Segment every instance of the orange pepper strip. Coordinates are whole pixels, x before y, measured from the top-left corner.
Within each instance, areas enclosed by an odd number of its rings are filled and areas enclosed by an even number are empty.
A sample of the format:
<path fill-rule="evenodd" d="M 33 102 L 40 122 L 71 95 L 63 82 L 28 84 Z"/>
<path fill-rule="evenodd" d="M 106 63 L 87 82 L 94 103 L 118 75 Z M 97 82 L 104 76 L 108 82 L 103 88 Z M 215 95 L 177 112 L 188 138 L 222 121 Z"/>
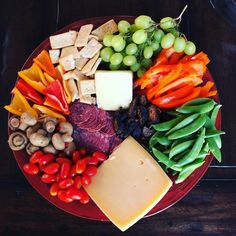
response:
<path fill-rule="evenodd" d="M 184 54 L 184 52 L 178 53 L 176 52 L 172 54 L 169 60 L 169 64 L 177 64 L 180 59 Z"/>
<path fill-rule="evenodd" d="M 208 91 L 207 97 L 212 97 L 216 95 L 217 94 L 217 90 L 213 90 L 209 92 Z"/>
<path fill-rule="evenodd" d="M 210 81 L 208 81 L 205 85 L 201 87 L 201 89 L 200 96 L 205 97 L 207 97 L 207 95 L 212 87 L 214 86 L 214 82 Z"/>
<path fill-rule="evenodd" d="M 186 68 L 191 67 L 197 72 L 197 76 L 201 76 L 201 77 L 205 74 L 206 70 L 206 66 L 205 65 L 201 60 L 193 60 L 195 61 L 190 61 L 183 64 L 183 67 Z"/>
<path fill-rule="evenodd" d="M 57 75 L 57 72 L 53 64 L 52 63 L 51 59 L 48 52 L 46 50 L 42 50 L 40 54 L 35 58 L 33 59 L 36 64 L 45 72 L 51 76 L 54 77 Z"/>
<path fill-rule="evenodd" d="M 45 72 L 44 71 L 44 75 L 48 83 L 49 84 L 55 81 L 55 79 Z"/>
<path fill-rule="evenodd" d="M 197 54 L 191 57 L 191 60 L 200 60 L 205 64 L 203 65 L 207 65 L 210 61 L 207 55 L 206 53 L 205 55 L 205 53 L 201 51 L 202 52 L 200 52 Z"/>

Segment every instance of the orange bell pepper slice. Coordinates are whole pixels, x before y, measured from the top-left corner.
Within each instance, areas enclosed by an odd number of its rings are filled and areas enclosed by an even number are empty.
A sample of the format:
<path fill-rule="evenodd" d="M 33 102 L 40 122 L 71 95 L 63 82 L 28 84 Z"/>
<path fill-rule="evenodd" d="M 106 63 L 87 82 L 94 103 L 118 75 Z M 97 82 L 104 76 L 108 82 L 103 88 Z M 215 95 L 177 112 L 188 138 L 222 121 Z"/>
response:
<path fill-rule="evenodd" d="M 201 87 L 201 89 L 200 96 L 205 97 L 207 97 L 208 94 L 211 89 L 214 85 L 214 82 L 210 81 L 208 81 L 205 85 Z"/>
<path fill-rule="evenodd" d="M 197 76 L 201 76 L 201 77 L 205 74 L 206 70 L 206 66 L 205 66 L 204 62 L 203 62 L 200 60 L 193 60 L 195 61 L 191 61 L 184 63 L 183 62 L 183 67 L 186 68 L 190 67 L 190 68 L 194 69 L 197 73 Z"/>
<path fill-rule="evenodd" d="M 49 84 L 55 81 L 55 79 L 45 72 L 44 73 L 45 78 L 48 83 Z"/>
<path fill-rule="evenodd" d="M 55 77 L 57 76 L 57 72 L 53 64 L 52 63 L 51 59 L 48 52 L 46 50 L 42 50 L 40 54 L 35 58 L 33 60 L 42 70 L 54 78 Z"/>
<path fill-rule="evenodd" d="M 217 90 L 213 90 L 209 92 L 208 91 L 207 97 L 212 97 L 216 95 L 217 94 Z"/>
<path fill-rule="evenodd" d="M 28 84 L 36 90 L 41 93 L 44 94 L 44 92 L 43 91 L 48 84 L 41 69 L 40 69 L 36 63 L 33 63 L 31 67 L 28 69 L 23 70 L 18 72 L 19 77 L 21 78 Z"/>
<path fill-rule="evenodd" d="M 52 109 L 49 108 L 45 106 L 41 105 L 34 104 L 33 107 L 33 108 L 37 110 L 45 116 L 45 115 L 48 116 L 56 118 L 61 121 L 66 121 L 66 118 L 64 116 L 57 112 Z"/>
<path fill-rule="evenodd" d="M 200 52 L 197 54 L 191 57 L 191 60 L 200 60 L 205 64 L 203 65 L 207 65 L 210 61 L 207 55 L 206 53 L 205 55 L 205 53 L 201 51 L 202 52 Z"/>

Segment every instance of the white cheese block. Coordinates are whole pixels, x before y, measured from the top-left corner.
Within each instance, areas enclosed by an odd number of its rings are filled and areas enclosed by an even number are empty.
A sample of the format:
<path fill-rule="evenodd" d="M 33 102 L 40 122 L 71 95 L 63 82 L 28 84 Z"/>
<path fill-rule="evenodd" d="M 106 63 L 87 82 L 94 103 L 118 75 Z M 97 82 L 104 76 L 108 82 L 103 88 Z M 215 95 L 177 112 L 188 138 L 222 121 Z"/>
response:
<path fill-rule="evenodd" d="M 95 82 L 97 101 L 98 107 L 99 107 L 105 110 L 118 110 L 121 108 L 128 108 L 132 100 L 133 86 L 133 73 L 130 71 L 107 71 L 97 70 L 95 73 Z"/>
<path fill-rule="evenodd" d="M 134 224 L 152 209 L 163 197 L 167 192 L 171 186 L 172 182 L 156 161 L 153 158 L 141 145 L 130 136 L 124 140 L 103 164 L 98 168 L 98 172 L 92 179 L 92 183 L 88 186 L 85 189 L 93 200 L 104 213 L 120 230 L 124 231 Z"/>

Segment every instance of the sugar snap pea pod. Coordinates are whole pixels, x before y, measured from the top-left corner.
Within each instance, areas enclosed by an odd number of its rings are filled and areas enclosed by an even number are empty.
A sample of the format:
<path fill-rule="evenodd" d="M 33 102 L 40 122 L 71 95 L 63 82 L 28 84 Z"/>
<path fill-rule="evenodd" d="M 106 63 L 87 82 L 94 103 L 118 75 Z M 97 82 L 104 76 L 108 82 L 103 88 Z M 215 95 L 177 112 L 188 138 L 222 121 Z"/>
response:
<path fill-rule="evenodd" d="M 187 153 L 179 160 L 175 166 L 176 167 L 182 167 L 189 164 L 195 160 L 198 156 L 203 146 L 205 139 L 205 128 L 203 128 L 199 136 L 192 147 L 192 149 Z"/>
<path fill-rule="evenodd" d="M 173 160 L 177 162 L 178 161 L 191 150 L 189 149 L 188 149 L 184 151 L 183 152 L 176 155 L 172 158 Z"/>
<path fill-rule="evenodd" d="M 214 125 L 215 125 L 218 113 L 222 105 L 221 104 L 217 104 L 211 112 L 210 117 L 210 118 L 212 121 Z"/>
<path fill-rule="evenodd" d="M 169 155 L 170 151 L 170 149 L 167 149 L 163 151 L 163 153 Z"/>
<path fill-rule="evenodd" d="M 219 162 L 221 162 L 222 159 L 221 152 L 216 143 L 213 137 L 212 138 L 208 138 L 207 140 L 210 150 L 215 157 L 218 161 Z"/>
<path fill-rule="evenodd" d="M 159 123 L 151 126 L 157 131 L 166 131 L 170 129 L 177 124 L 183 119 L 183 116 L 179 116 L 179 117 L 173 119 L 165 122 Z"/>
<path fill-rule="evenodd" d="M 194 99 L 190 101 L 185 103 L 184 105 L 188 105 L 186 106 L 193 105 L 200 105 L 210 101 L 211 100 L 213 99 L 207 98 L 196 98 L 198 99 Z"/>
<path fill-rule="evenodd" d="M 208 154 L 209 153 L 203 150 L 201 150 L 197 158 L 197 159 L 201 158 L 205 158 Z"/>
<path fill-rule="evenodd" d="M 153 135 L 152 136 L 149 141 L 149 149 L 150 149 L 155 146 L 158 142 L 159 136 L 160 138 L 163 134 L 163 132 L 157 132 Z"/>
<path fill-rule="evenodd" d="M 199 105 L 189 105 L 185 104 L 175 110 L 177 111 L 184 114 L 198 113 L 202 114 L 210 112 L 214 107 L 215 103 L 214 100 L 210 99 L 211 100 L 207 102 Z"/>
<path fill-rule="evenodd" d="M 171 160 L 164 154 L 157 149 L 153 147 L 152 150 L 153 153 L 156 158 L 159 162 L 164 164 L 167 167 L 172 169 L 173 170 L 180 171 L 183 169 L 180 167 L 174 167 L 176 164 L 176 162 L 172 161 L 174 160 Z"/>
<path fill-rule="evenodd" d="M 201 159 L 199 159 L 195 161 L 189 165 L 188 165 L 182 169 L 182 170 L 179 174 L 176 180 L 175 181 L 176 184 L 178 184 L 184 181 L 188 177 L 198 168 L 203 165 L 205 161 Z"/>
<path fill-rule="evenodd" d="M 176 117 L 180 116 L 181 114 L 175 111 L 166 111 L 165 113 L 171 116 Z"/>
<path fill-rule="evenodd" d="M 208 153 L 210 149 L 209 149 L 209 146 L 208 143 L 205 141 L 205 144 L 204 144 L 202 150 Z M 206 139 L 205 139 L 206 140 Z"/>
<path fill-rule="evenodd" d="M 212 137 L 215 141 L 219 149 L 221 149 L 222 145 L 221 137 L 219 136 L 214 136 L 216 137 Z"/>
<path fill-rule="evenodd" d="M 184 119 L 181 121 L 176 125 L 172 128 L 166 133 L 167 135 L 171 133 L 176 130 L 181 129 L 191 123 L 195 120 L 201 115 L 197 114 L 193 114 L 189 116 L 188 116 Z"/>
<path fill-rule="evenodd" d="M 205 124 L 206 120 L 206 115 L 202 114 L 204 115 L 200 115 L 195 121 L 181 129 L 175 131 L 168 135 L 168 139 L 171 140 L 177 139 L 190 135 L 194 133 L 200 129 L 201 129 L 204 124 Z"/>
<path fill-rule="evenodd" d="M 207 130 L 206 133 L 206 138 L 214 137 L 217 136 L 225 134 L 225 132 L 220 130 Z"/>
<path fill-rule="evenodd" d="M 171 149 L 169 154 L 169 158 L 172 158 L 173 156 L 178 155 L 178 154 L 183 152 L 188 149 L 192 146 L 195 140 L 187 140 L 189 141 L 185 141 L 179 144 L 178 144 L 172 148 Z"/>

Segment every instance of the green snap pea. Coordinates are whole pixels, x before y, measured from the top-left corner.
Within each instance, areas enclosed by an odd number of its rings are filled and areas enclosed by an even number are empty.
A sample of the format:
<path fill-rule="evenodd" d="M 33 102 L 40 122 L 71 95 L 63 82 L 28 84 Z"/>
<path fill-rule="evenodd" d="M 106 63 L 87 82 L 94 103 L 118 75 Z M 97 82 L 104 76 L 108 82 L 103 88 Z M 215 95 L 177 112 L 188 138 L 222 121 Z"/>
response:
<path fill-rule="evenodd" d="M 203 104 L 212 100 L 213 99 L 207 98 L 196 98 L 198 99 L 194 99 L 190 101 L 185 103 L 184 105 L 188 105 L 186 106 L 193 105 L 199 105 Z"/>
<path fill-rule="evenodd" d="M 225 132 L 220 130 L 207 130 L 206 133 L 206 138 L 214 137 L 217 136 L 225 134 Z"/>
<path fill-rule="evenodd" d="M 221 149 L 222 145 L 221 137 L 219 136 L 214 136 L 216 137 L 212 137 L 215 141 L 219 149 Z"/>
<path fill-rule="evenodd" d="M 175 182 L 177 184 L 181 183 L 182 182 L 186 179 L 198 168 L 203 165 L 205 161 L 201 159 L 197 159 L 197 160 L 183 168 L 181 172 L 179 174 Z"/>
<path fill-rule="evenodd" d="M 203 128 L 199 136 L 196 140 L 191 150 L 182 157 L 177 163 L 175 167 L 182 167 L 189 164 L 195 160 L 198 156 L 203 146 L 205 139 L 205 128 Z"/>
<path fill-rule="evenodd" d="M 206 115 L 200 115 L 195 121 L 190 124 L 179 130 L 177 130 L 168 135 L 168 139 L 171 140 L 178 139 L 192 134 L 199 130 L 205 123 L 206 121 Z"/>
<path fill-rule="evenodd" d="M 195 140 L 187 140 L 189 141 L 185 141 L 179 144 L 178 144 L 172 148 L 171 149 L 169 154 L 169 158 L 172 158 L 173 156 L 178 155 L 178 154 L 183 152 L 188 149 L 192 146 Z"/>
<path fill-rule="evenodd" d="M 191 115 L 187 117 L 180 122 L 171 129 L 166 133 L 167 135 L 173 132 L 173 131 L 181 129 L 191 123 L 195 120 L 201 115 L 198 114 L 195 114 Z"/>
<path fill-rule="evenodd" d="M 173 170 L 180 171 L 183 169 L 180 167 L 175 167 L 176 164 L 177 163 L 167 157 L 164 153 L 161 152 L 157 149 L 153 147 L 152 150 L 153 153 L 156 158 L 159 162 L 164 164 L 167 167 L 172 169 Z"/>
<path fill-rule="evenodd" d="M 209 152 L 209 146 L 207 142 L 206 141 L 202 149 L 202 150 L 206 152 Z"/>
<path fill-rule="evenodd" d="M 222 158 L 220 149 L 218 148 L 217 144 L 214 139 L 213 136 L 212 138 L 208 138 L 207 140 L 210 150 L 215 157 L 218 161 L 219 162 L 221 162 Z"/>
<path fill-rule="evenodd" d="M 214 100 L 210 99 L 208 102 L 198 105 L 189 105 L 185 104 L 175 110 L 177 111 L 184 114 L 197 113 L 203 114 L 206 113 L 210 112 L 214 107 L 215 103 Z"/>
<path fill-rule="evenodd" d="M 210 117 L 210 118 L 212 121 L 214 125 L 215 125 L 218 114 L 219 111 L 222 105 L 221 104 L 217 104 L 211 112 Z"/>
<path fill-rule="evenodd" d="M 207 154 L 208 156 L 208 152 L 207 152 L 203 150 L 201 150 L 197 158 L 197 159 L 201 158 L 205 158 L 206 156 Z"/>
<path fill-rule="evenodd" d="M 169 121 L 164 122 L 153 125 L 151 126 L 157 131 L 166 131 L 170 129 L 177 124 L 183 119 L 183 116 L 182 116 L 175 118 Z"/>
<path fill-rule="evenodd" d="M 155 146 L 158 142 L 158 140 L 162 135 L 164 133 L 160 132 L 157 132 L 153 135 L 152 136 L 149 141 L 149 147 L 150 149 Z"/>

